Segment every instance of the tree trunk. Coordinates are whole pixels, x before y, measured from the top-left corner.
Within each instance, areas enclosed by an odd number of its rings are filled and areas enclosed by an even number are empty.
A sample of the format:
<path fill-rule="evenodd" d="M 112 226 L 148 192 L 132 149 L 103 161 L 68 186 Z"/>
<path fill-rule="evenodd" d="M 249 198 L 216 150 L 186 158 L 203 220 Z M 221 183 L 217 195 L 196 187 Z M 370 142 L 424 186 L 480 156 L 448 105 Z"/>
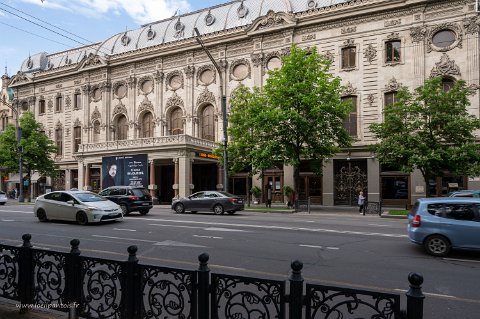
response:
<path fill-rule="evenodd" d="M 297 199 L 298 201 L 299 193 L 299 168 L 300 167 L 296 166 L 294 168 L 294 190 L 292 206 L 293 204 L 294 206 L 295 207 Z"/>

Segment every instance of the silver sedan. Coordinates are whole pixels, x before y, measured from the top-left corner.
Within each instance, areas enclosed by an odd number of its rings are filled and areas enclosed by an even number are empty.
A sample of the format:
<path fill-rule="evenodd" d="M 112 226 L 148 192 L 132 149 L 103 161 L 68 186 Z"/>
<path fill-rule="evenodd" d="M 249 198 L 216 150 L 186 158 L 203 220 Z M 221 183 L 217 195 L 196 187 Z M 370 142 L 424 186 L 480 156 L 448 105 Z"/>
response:
<path fill-rule="evenodd" d="M 85 225 L 91 223 L 114 220 L 118 221 L 123 219 L 122 211 L 119 205 L 100 196 L 94 193 L 86 191 L 56 191 L 38 197 L 35 203 L 34 210 L 35 216 L 42 222 L 50 220 L 56 220 L 75 221 L 81 225 Z"/>

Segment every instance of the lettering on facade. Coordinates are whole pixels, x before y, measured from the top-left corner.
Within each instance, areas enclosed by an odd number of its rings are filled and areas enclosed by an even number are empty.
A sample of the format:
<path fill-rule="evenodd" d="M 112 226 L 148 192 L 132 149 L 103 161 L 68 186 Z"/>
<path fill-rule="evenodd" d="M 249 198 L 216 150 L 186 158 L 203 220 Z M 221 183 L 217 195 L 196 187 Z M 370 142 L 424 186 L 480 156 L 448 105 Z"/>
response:
<path fill-rule="evenodd" d="M 308 35 L 303 35 L 301 39 L 301 41 L 308 41 L 315 40 L 316 38 L 316 34 L 306 34 Z"/>
<path fill-rule="evenodd" d="M 82 80 L 75 80 L 74 83 L 74 85 L 78 85 L 82 83 Z"/>
<path fill-rule="evenodd" d="M 209 153 L 197 153 L 198 158 L 199 157 L 206 158 L 215 159 L 219 159 L 219 157 L 213 154 Z"/>
<path fill-rule="evenodd" d="M 56 87 L 58 89 L 60 89 L 64 86 L 61 84 L 57 84 Z"/>

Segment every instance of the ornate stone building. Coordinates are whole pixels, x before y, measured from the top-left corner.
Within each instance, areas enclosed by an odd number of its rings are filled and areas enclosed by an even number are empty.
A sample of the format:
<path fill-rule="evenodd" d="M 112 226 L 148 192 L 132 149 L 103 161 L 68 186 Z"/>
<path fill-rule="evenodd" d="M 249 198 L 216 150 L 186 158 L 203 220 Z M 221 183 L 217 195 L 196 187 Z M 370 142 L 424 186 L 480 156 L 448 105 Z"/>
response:
<path fill-rule="evenodd" d="M 332 60 L 332 72 L 342 78 L 345 89 L 343 98 L 352 100 L 354 108 L 345 126 L 356 139 L 353 147 L 326 161 L 322 177 L 312 173 L 307 158 L 301 165 L 301 197 L 311 197 L 313 201 L 329 205 L 354 204 L 359 189 L 365 190 L 370 200 L 403 206 L 424 195 L 427 186 L 441 193 L 456 185 L 461 188 L 479 186 L 477 182 L 462 177 L 448 176 L 425 185 L 419 173 L 407 175 L 382 166 L 368 150 L 368 145 L 376 142 L 368 125 L 382 120 L 383 105 L 395 101 L 395 93 L 402 85 L 413 89 L 432 76 L 443 76 L 446 89 L 455 80 L 461 79 L 478 88 L 479 80 L 479 19 L 474 0 L 247 0 L 235 1 L 145 25 L 137 29 L 119 33 L 101 43 L 53 54 L 41 53 L 28 57 L 9 85 L 16 90 L 16 103 L 21 103 L 22 109 L 34 112 L 47 135 L 57 143 L 59 149 L 56 159 L 64 178 L 51 182 L 54 188 L 87 187 L 100 190 L 102 156 L 148 154 L 150 184 L 155 185 L 160 201 L 169 202 L 174 195 L 187 195 L 194 191 L 221 187 L 222 176 L 216 160 L 207 156 L 222 138 L 222 120 L 220 79 L 224 78 L 226 100 L 240 84 L 260 87 L 265 83 L 267 71 L 280 66 L 282 56 L 288 53 L 292 42 L 303 48 L 316 47 L 320 53 Z M 252 182 L 265 190 L 268 184 L 273 187 L 274 200 L 284 201 L 281 191 L 284 185 L 293 186 L 293 171 L 290 166 L 266 170 L 261 179 L 254 178 Z M 246 195 L 247 183 L 245 173 L 230 178 L 230 192 Z M 222 78 L 194 37 L 195 26 L 221 69 Z M 479 92 L 473 96 L 470 113 L 479 116 Z"/>

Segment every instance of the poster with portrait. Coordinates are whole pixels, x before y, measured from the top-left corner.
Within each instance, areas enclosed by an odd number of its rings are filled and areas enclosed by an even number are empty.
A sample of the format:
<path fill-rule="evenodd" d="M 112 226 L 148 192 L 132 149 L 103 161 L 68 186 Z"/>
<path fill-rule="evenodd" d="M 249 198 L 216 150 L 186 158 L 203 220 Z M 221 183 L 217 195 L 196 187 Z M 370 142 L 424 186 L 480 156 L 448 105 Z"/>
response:
<path fill-rule="evenodd" d="M 136 155 L 116 156 L 102 157 L 102 189 L 112 186 L 116 186 L 120 185 L 125 186 L 131 186 L 148 187 L 148 158 L 146 154 L 140 154 Z"/>

